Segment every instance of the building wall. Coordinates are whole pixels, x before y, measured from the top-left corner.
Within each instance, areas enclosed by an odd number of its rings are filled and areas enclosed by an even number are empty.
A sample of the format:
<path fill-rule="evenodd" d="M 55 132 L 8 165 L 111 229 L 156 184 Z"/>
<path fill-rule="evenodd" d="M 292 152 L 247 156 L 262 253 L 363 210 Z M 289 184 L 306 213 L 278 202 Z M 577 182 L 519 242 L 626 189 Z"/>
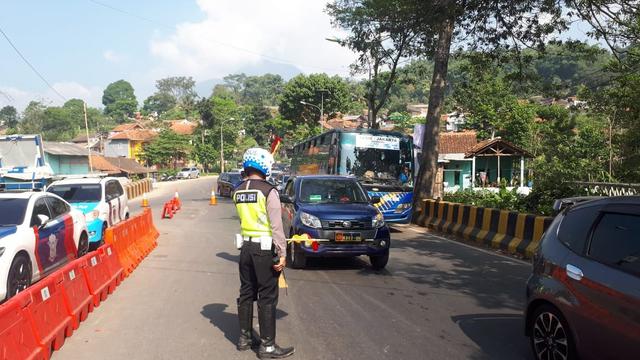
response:
<path fill-rule="evenodd" d="M 450 160 L 450 162 L 444 164 L 443 180 L 446 184 L 446 187 L 450 188 L 458 185 L 461 189 L 465 189 L 471 187 L 471 183 L 472 161 L 466 161 Z"/>
<path fill-rule="evenodd" d="M 497 157 L 476 157 L 476 172 L 487 171 L 488 179 L 489 184 L 497 183 L 498 167 L 498 162 Z M 520 174 L 518 170 L 519 166 L 520 157 L 501 157 L 500 162 L 500 177 L 510 182 L 513 178 L 519 178 Z M 513 174 L 514 169 L 518 173 Z M 518 167 L 513 166 L 517 164 Z"/>
<path fill-rule="evenodd" d="M 88 158 L 84 156 L 52 155 L 52 154 L 45 153 L 45 158 L 46 162 L 50 165 L 53 171 L 54 175 L 71 175 L 86 174 L 90 172 Z"/>
<path fill-rule="evenodd" d="M 143 150 L 143 142 L 141 141 L 133 141 L 133 140 L 129 142 L 129 156 L 127 157 L 134 159 L 139 162 L 141 161 L 139 157 Z"/>
<path fill-rule="evenodd" d="M 126 157 L 131 158 L 131 152 L 129 142 L 129 140 L 122 140 L 118 139 L 114 140 L 113 139 L 107 141 L 104 148 L 104 156 L 111 157 Z"/>

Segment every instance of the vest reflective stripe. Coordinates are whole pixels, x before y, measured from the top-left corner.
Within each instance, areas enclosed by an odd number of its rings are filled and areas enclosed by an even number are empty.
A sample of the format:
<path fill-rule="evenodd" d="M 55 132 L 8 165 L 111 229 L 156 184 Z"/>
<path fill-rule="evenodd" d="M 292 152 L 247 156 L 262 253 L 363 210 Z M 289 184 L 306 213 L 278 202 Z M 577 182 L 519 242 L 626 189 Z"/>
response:
<path fill-rule="evenodd" d="M 269 237 L 273 236 L 266 206 L 266 198 L 260 190 L 256 189 L 250 189 L 248 190 L 239 190 L 234 193 L 233 199 L 236 205 L 237 212 L 241 222 L 241 235 L 251 237 L 260 237 L 264 236 Z"/>

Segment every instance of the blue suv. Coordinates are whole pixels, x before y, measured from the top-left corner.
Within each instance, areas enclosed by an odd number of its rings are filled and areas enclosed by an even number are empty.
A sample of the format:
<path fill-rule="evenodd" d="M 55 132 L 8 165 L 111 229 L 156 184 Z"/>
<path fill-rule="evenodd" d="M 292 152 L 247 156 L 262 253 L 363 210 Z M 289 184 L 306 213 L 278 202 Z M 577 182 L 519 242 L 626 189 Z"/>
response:
<path fill-rule="evenodd" d="M 373 205 L 379 202 L 379 198 L 370 198 L 355 178 L 338 176 L 300 176 L 290 178 L 281 194 L 283 225 L 287 236 L 308 234 L 312 241 L 290 243 L 288 251 L 288 263 L 295 268 L 304 268 L 308 257 L 332 257 L 368 255 L 374 269 L 381 269 L 385 267 L 389 259 L 390 231 L 380 211 Z"/>

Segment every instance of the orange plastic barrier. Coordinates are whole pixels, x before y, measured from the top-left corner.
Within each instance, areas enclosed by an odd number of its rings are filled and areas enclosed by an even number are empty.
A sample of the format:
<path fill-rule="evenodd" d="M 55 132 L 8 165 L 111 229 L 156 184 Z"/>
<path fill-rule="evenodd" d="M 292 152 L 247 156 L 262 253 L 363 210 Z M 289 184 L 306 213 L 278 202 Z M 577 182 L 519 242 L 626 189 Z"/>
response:
<path fill-rule="evenodd" d="M 45 351 L 51 350 L 51 351 L 60 349 L 64 345 L 65 338 L 73 334 L 72 317 L 69 313 L 65 304 L 64 294 L 64 288 L 61 284 L 63 280 L 61 272 L 55 272 L 30 287 L 23 295 L 31 297 L 31 301 L 25 309 L 26 314 L 30 321 L 36 338 Z"/>
<path fill-rule="evenodd" d="M 24 359 L 33 360 L 48 359 L 49 353 L 49 349 L 45 349 L 39 345 L 30 322 L 27 317 L 25 309 L 31 301 L 31 298 L 26 292 L 11 299 L 4 304 L 0 306 L 0 360 L 5 360 Z"/>
<path fill-rule="evenodd" d="M 176 212 L 176 208 L 175 203 L 172 199 L 164 204 L 162 216 L 163 219 L 167 218 L 172 219 L 175 212 Z"/>
<path fill-rule="evenodd" d="M 74 330 L 79 328 L 80 322 L 85 320 L 90 312 L 94 310 L 93 296 L 90 291 L 87 282 L 85 274 L 87 264 L 83 259 L 79 259 L 70 263 L 58 271 L 63 278 L 61 284 L 63 288 L 63 293 L 65 304 L 69 313 L 72 317 L 72 325 Z"/>
<path fill-rule="evenodd" d="M 97 249 L 100 255 L 106 264 L 108 271 L 115 286 L 119 286 L 125 276 L 122 266 L 119 261 L 115 250 L 112 245 L 106 244 Z"/>
<path fill-rule="evenodd" d="M 113 247 L 126 276 L 130 274 L 138 265 L 157 245 L 157 239 L 159 234 L 153 223 L 152 214 L 150 209 L 146 207 L 141 214 L 134 216 L 127 220 L 107 229 L 105 236 L 105 242 Z"/>
<path fill-rule="evenodd" d="M 104 301 L 115 288 L 115 283 L 113 283 L 113 287 L 111 287 L 112 281 L 107 265 L 101 257 L 98 252 L 94 251 L 84 256 L 80 260 L 84 261 L 86 265 L 83 269 L 87 284 L 90 292 L 93 297 L 94 306 L 99 306 L 101 301 Z"/>

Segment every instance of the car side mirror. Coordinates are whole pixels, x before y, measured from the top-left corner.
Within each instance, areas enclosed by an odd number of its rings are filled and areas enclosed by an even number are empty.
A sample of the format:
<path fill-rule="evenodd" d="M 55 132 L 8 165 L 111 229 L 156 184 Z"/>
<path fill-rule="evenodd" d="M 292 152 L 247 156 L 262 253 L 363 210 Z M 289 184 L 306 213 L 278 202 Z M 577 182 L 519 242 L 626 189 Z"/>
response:
<path fill-rule="evenodd" d="M 377 204 L 381 202 L 381 198 L 377 196 L 373 196 L 375 197 L 371 197 L 370 202 L 372 204 Z"/>
<path fill-rule="evenodd" d="M 280 193 L 280 199 L 281 203 L 283 203 L 288 204 L 293 203 L 293 199 L 289 195 Z"/>
<path fill-rule="evenodd" d="M 47 216 L 42 214 L 38 214 L 37 217 L 39 221 L 39 226 L 40 228 L 44 227 L 49 221 L 51 219 Z"/>

